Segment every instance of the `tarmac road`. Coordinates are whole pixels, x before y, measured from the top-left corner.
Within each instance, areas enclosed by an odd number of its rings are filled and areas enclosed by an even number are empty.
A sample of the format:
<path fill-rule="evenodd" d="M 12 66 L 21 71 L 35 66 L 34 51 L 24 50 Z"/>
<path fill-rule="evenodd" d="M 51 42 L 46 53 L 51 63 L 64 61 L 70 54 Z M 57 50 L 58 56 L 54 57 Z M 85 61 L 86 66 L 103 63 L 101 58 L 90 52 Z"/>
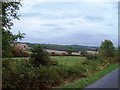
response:
<path fill-rule="evenodd" d="M 120 72 L 120 68 L 118 69 L 117 69 L 108 74 L 99 80 L 94 83 L 90 85 L 88 85 L 87 87 L 86 86 L 84 90 L 88 90 L 86 89 L 89 88 L 119 88 L 119 90 L 120 90 Z M 119 79 L 118 77 L 119 75 Z M 119 82 L 119 83 L 118 84 L 118 82 Z"/>

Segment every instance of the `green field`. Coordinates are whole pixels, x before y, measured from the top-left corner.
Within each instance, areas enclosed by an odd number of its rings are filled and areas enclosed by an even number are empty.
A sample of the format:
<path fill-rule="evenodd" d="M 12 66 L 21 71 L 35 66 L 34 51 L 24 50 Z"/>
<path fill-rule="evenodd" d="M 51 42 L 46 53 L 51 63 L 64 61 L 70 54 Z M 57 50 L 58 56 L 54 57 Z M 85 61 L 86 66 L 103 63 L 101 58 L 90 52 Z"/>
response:
<path fill-rule="evenodd" d="M 86 59 L 86 57 L 82 57 L 74 56 L 54 56 L 50 57 L 53 59 L 53 58 L 57 61 L 59 65 L 69 66 L 73 66 L 82 64 Z"/>

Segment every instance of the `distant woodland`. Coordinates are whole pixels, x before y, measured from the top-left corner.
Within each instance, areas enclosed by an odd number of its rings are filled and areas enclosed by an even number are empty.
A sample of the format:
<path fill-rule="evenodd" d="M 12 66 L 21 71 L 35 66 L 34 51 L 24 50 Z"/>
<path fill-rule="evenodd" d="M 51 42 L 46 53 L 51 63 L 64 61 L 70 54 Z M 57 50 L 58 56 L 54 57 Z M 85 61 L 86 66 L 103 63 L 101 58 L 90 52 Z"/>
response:
<path fill-rule="evenodd" d="M 42 45 L 40 46 L 44 49 L 50 49 L 54 50 L 67 51 L 70 47 L 74 52 L 85 51 L 89 50 L 94 51 L 98 51 L 98 47 L 93 46 L 89 46 L 77 45 L 63 45 L 49 44 L 45 44 L 31 43 L 24 43 L 26 44 L 30 47 L 33 47 L 35 45 Z"/>

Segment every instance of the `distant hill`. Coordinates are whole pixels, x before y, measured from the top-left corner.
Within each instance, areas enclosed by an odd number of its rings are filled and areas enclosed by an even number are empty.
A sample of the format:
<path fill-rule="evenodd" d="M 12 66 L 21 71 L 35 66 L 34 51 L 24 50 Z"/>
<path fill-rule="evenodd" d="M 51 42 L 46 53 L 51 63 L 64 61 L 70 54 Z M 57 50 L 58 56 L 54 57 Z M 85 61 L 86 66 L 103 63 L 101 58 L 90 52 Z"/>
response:
<path fill-rule="evenodd" d="M 90 46 L 76 45 L 63 45 L 49 44 L 45 44 L 31 43 L 24 43 L 26 44 L 30 47 L 33 47 L 35 45 L 41 45 L 41 47 L 43 47 L 45 49 L 57 50 L 64 51 L 68 50 L 68 48 L 72 48 L 73 51 L 76 52 L 88 50 L 95 51 L 99 50 L 98 49 L 98 47 Z"/>

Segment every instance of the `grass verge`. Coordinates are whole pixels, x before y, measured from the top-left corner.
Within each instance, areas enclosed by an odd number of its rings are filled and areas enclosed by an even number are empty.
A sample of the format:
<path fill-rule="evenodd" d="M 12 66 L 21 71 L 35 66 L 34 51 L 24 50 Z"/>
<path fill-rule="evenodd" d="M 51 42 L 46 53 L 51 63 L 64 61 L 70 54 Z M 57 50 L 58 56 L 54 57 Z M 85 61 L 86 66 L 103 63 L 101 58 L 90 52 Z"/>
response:
<path fill-rule="evenodd" d="M 66 84 L 61 87 L 61 88 L 65 88 L 63 89 L 68 88 L 81 88 L 81 89 L 90 84 L 99 79 L 105 75 L 109 73 L 119 67 L 118 64 L 114 64 L 112 65 L 111 65 L 107 67 L 101 71 L 98 72 L 92 75 L 87 77 L 88 78 L 83 78 L 78 80 L 71 83 Z"/>

